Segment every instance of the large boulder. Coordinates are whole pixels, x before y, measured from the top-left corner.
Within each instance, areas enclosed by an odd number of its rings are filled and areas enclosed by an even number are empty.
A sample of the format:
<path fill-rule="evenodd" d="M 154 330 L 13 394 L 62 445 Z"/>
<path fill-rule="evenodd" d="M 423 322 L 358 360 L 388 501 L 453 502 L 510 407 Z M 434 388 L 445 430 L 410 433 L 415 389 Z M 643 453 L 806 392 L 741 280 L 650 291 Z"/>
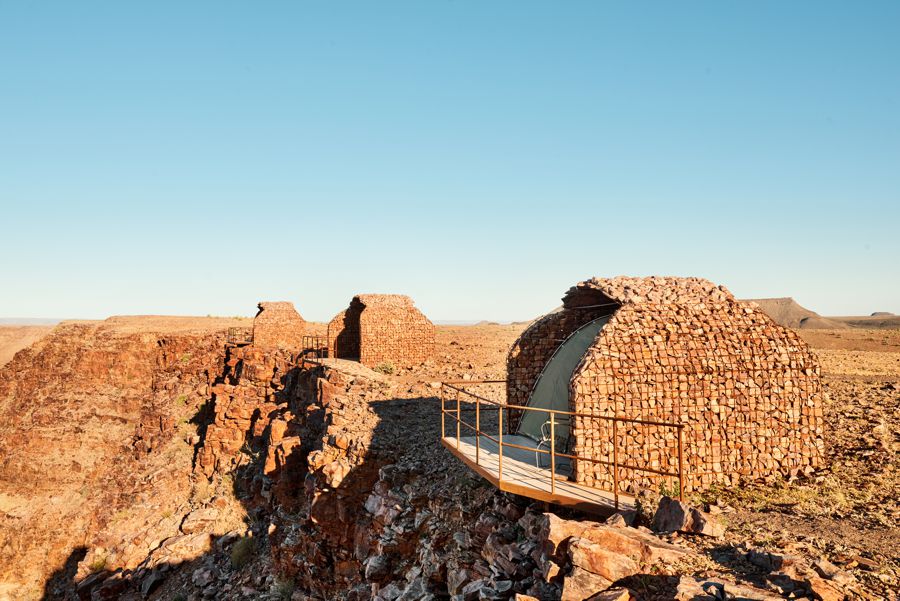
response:
<path fill-rule="evenodd" d="M 696 578 L 689 576 L 680 576 L 674 598 L 677 601 L 719 601 L 723 599 L 739 599 L 743 601 L 782 601 L 783 597 L 762 589 L 720 578 Z"/>
<path fill-rule="evenodd" d="M 676 561 L 690 552 L 685 549 L 662 541 L 652 534 L 635 528 L 610 525 L 589 521 L 565 520 L 551 513 L 547 513 L 540 517 L 538 539 L 543 545 L 543 549 L 547 557 L 556 560 L 563 560 L 571 540 L 577 538 L 612 552 L 631 558 L 637 565 L 650 564 L 660 561 Z"/>
<path fill-rule="evenodd" d="M 672 532 L 677 531 L 685 533 L 701 534 L 706 536 L 719 537 L 724 536 L 725 528 L 709 514 L 703 512 L 680 501 L 665 496 L 660 499 L 659 505 L 652 523 L 653 530 L 659 532 Z"/>
<path fill-rule="evenodd" d="M 191 511 L 185 518 L 181 525 L 181 529 L 184 534 L 192 534 L 212 531 L 215 523 L 219 516 L 219 511 L 214 507 L 207 507 Z"/>
<path fill-rule="evenodd" d="M 566 520 L 547 512 L 537 519 L 537 540 L 542 544 L 539 565 L 545 578 L 559 580 L 557 575 L 562 574 L 562 601 L 581 601 L 609 588 L 615 581 L 657 567 L 661 563 L 672 563 L 689 555 L 691 551 L 662 541 L 649 532 L 621 525 L 613 525 L 587 521 Z"/>
<path fill-rule="evenodd" d="M 593 595 L 598 591 L 602 591 L 609 587 L 611 583 L 607 578 L 590 572 L 577 566 L 573 566 L 570 572 L 566 577 L 563 583 L 560 601 L 583 601 Z"/>
<path fill-rule="evenodd" d="M 573 566 L 577 566 L 606 579 L 609 585 L 615 581 L 638 572 L 640 568 L 640 564 L 628 554 L 623 553 L 600 544 L 594 543 L 586 539 L 574 538 L 570 543 L 568 549 L 568 555 Z"/>

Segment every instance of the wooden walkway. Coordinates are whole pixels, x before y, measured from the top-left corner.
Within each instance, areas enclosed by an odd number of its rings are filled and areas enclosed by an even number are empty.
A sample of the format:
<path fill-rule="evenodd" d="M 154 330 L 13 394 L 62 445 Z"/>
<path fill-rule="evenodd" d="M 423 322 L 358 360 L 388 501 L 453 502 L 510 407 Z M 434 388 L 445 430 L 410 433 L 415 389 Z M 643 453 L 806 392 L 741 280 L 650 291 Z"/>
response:
<path fill-rule="evenodd" d="M 478 457 L 476 462 L 476 442 L 474 436 L 460 437 L 457 449 L 457 438 L 444 436 L 441 440 L 442 444 L 471 469 L 486 479 L 499 489 L 522 496 L 569 507 L 594 514 L 609 515 L 616 512 L 614 496 L 611 492 L 603 491 L 570 481 L 560 472 L 569 472 L 568 466 L 561 457 L 557 464 L 556 484 L 551 492 L 550 467 L 537 467 L 535 463 L 535 452 L 503 446 L 502 480 L 499 475 L 499 456 L 497 443 L 484 436 L 480 436 Z M 619 510 L 633 510 L 635 505 L 635 498 L 619 493 Z M 526 446 L 524 437 L 508 435 L 503 437 L 503 441 Z M 545 454 L 545 462 L 549 460 Z"/>

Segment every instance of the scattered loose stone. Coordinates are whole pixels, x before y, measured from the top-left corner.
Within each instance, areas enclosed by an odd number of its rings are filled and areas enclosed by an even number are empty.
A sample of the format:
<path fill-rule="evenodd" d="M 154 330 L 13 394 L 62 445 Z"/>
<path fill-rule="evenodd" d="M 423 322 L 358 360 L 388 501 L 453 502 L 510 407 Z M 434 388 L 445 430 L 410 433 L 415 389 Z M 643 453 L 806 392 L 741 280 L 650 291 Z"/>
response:
<path fill-rule="evenodd" d="M 660 499 L 659 506 L 653 518 L 652 529 L 658 532 L 670 532 L 677 531 L 685 533 L 701 534 L 706 536 L 721 537 L 725 531 L 724 527 L 712 516 L 677 500 L 664 496 Z"/>

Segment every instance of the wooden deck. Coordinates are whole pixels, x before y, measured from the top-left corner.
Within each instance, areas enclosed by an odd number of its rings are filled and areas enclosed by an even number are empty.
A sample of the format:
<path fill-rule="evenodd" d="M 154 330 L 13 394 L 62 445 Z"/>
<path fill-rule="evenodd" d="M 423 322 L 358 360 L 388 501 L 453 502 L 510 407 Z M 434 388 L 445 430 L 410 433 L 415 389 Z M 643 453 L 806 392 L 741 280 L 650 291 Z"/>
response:
<path fill-rule="evenodd" d="M 603 491 L 569 481 L 560 472 L 568 472 L 567 465 L 562 459 L 557 463 L 555 490 L 551 491 L 550 467 L 536 467 L 534 452 L 503 446 L 502 480 L 499 476 L 499 456 L 497 443 L 484 436 L 480 436 L 478 457 L 476 463 L 476 443 L 475 436 L 460 437 L 457 449 L 457 437 L 445 437 L 441 439 L 443 445 L 470 468 L 501 490 L 530 498 L 573 508 L 594 514 L 609 515 L 616 511 L 614 496 L 611 492 Z M 633 510 L 635 505 L 635 498 L 619 493 L 619 510 Z M 523 444 L 523 437 L 509 435 L 502 438 L 504 442 Z"/>

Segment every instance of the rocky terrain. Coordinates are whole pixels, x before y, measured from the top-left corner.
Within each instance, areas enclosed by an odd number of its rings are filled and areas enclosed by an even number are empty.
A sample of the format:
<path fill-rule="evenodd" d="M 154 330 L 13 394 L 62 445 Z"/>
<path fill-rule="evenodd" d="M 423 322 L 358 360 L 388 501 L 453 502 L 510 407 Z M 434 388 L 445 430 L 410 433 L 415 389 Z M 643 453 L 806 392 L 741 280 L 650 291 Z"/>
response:
<path fill-rule="evenodd" d="M 100 322 L 63 324 L 0 371 L 0 599 L 372 599 L 409 601 L 419 599 L 671 599 L 896 598 L 900 568 L 898 453 L 900 449 L 900 331 L 800 330 L 821 357 L 828 393 L 828 467 L 810 475 L 708 491 L 688 499 L 693 510 L 665 500 L 654 517 L 658 495 L 648 491 L 641 513 L 600 520 L 498 492 L 439 446 L 439 402 L 432 381 L 502 378 L 507 350 L 523 325 L 438 326 L 436 357 L 414 368 L 373 371 L 347 361 L 314 366 L 287 352 L 225 346 L 226 320 L 167 321 L 162 318 L 120 318 Z"/>
<path fill-rule="evenodd" d="M 91 545 L 108 546 L 129 539 L 116 553 L 145 553 L 141 532 L 172 520 L 177 507 L 189 501 L 191 464 L 196 427 L 188 423 L 199 407 L 208 401 L 210 379 L 219 373 L 224 336 L 219 322 L 113 318 L 104 322 L 73 322 L 60 325 L 30 348 L 22 351 L 0 371 L 0 551 L 0 585 L 9 590 L 41 588 L 50 572 Z"/>

